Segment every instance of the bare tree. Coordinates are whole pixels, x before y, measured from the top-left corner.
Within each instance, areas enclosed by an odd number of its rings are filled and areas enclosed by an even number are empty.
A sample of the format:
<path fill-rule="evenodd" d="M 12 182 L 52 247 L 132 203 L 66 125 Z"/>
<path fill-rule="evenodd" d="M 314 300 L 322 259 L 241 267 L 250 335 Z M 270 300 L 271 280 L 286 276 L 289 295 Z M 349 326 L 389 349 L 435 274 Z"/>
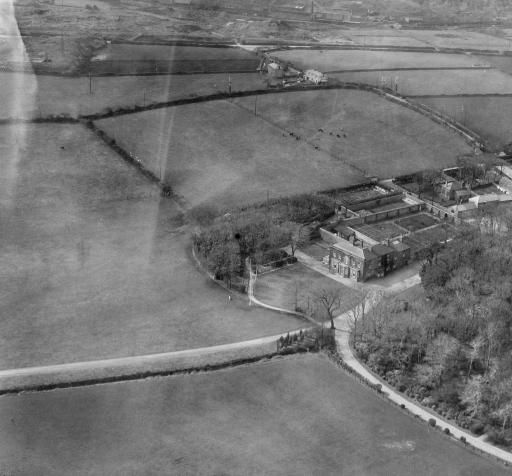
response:
<path fill-rule="evenodd" d="M 335 329 L 334 320 L 336 313 L 340 311 L 341 307 L 342 299 L 342 288 L 323 288 L 315 293 L 315 300 L 320 307 L 324 310 L 331 323 L 331 329 Z"/>
<path fill-rule="evenodd" d="M 283 232 L 286 236 L 288 243 L 290 247 L 292 256 L 294 256 L 297 249 L 301 247 L 305 242 L 305 233 L 304 226 L 298 223 L 289 221 L 282 223 L 281 228 Z"/>
<path fill-rule="evenodd" d="M 371 305 L 371 301 L 377 297 L 370 295 L 368 291 L 364 290 L 360 292 L 361 299 L 358 305 L 349 310 L 349 321 L 352 328 L 355 343 L 357 341 L 358 331 L 361 335 L 361 327 L 365 325 L 365 320 L 367 308 Z"/>

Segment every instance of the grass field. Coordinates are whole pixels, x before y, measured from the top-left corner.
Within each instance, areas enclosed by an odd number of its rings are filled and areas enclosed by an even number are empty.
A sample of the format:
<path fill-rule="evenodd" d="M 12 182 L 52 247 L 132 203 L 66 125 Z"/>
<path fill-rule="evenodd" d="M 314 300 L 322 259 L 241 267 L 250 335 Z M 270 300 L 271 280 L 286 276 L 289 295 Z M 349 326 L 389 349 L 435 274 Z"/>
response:
<path fill-rule="evenodd" d="M 388 30 L 360 28 L 356 28 L 343 33 L 355 43 L 363 46 L 376 45 L 413 46 L 421 46 L 447 48 L 457 48 L 483 50 L 487 49 L 502 50 L 509 50 L 511 46 L 509 41 L 505 38 L 500 38 L 480 32 L 458 29 L 442 30 L 406 29 L 398 30 L 392 29 Z M 399 9 L 401 11 L 404 4 L 402 1 Z"/>
<path fill-rule="evenodd" d="M 155 103 L 228 91 L 229 78 L 228 74 L 210 74 L 102 77 L 92 77 L 92 95 L 88 77 L 69 78 L 65 77 L 24 75 L 15 73 L 0 73 L 0 82 L 3 86 L 0 90 L 0 104 L 9 104 L 15 98 L 16 103 L 9 107 L 1 107 L 0 118 L 12 116 L 23 117 L 36 117 L 64 113 L 72 115 L 73 117 L 101 112 L 108 108 L 116 108 L 137 105 L 141 106 Z M 231 74 L 232 92 L 267 88 L 266 85 L 258 73 Z"/>
<path fill-rule="evenodd" d="M 501 151 L 503 146 L 512 141 L 512 97 L 494 97 L 460 97 L 418 98 L 417 100 L 457 120 L 479 134 L 487 140 L 491 148 Z"/>
<path fill-rule="evenodd" d="M 470 67 L 475 63 L 474 59 L 465 55 L 455 54 L 422 53 L 414 52 L 369 51 L 351 50 L 327 50 L 305 49 L 290 49 L 271 53 L 304 69 L 313 68 L 324 72 L 352 70 L 403 68 Z"/>
<path fill-rule="evenodd" d="M 25 132 L 27 140 L 23 145 L 21 126 L 0 127 L 0 144 L 3 154 L 3 171 L 0 183 L 0 209 L 2 220 L 0 233 L 0 369 L 168 351 L 225 343 L 277 333 L 300 326 L 301 322 L 291 317 L 249 306 L 242 296 L 228 303 L 227 294 L 196 268 L 190 255 L 190 236 L 178 206 L 170 200 L 161 198 L 158 190 L 82 126 L 30 125 Z"/>
<path fill-rule="evenodd" d="M 189 105 L 151 111 L 98 121 L 97 125 L 104 130 L 122 146 L 138 157 L 150 169 L 158 175 L 162 175 L 176 193 L 184 197 L 190 206 L 208 202 L 220 208 L 266 200 L 268 191 L 270 197 L 336 188 L 360 183 L 365 180 L 362 175 L 326 152 L 316 150 L 306 142 L 298 140 L 283 129 L 268 122 L 245 108 L 245 102 L 213 101 L 199 104 Z M 271 101 L 279 101 L 281 95 L 257 98 L 265 118 L 267 106 Z M 254 108 L 255 97 L 247 99 L 250 106 Z"/>
<path fill-rule="evenodd" d="M 294 311 L 297 306 L 304 310 L 317 311 L 320 320 L 325 318 L 322 308 L 318 306 L 316 294 L 322 290 L 341 290 L 343 296 L 341 308 L 336 311 L 338 315 L 356 306 L 361 299 L 358 292 L 311 269 L 298 263 L 275 272 L 269 273 L 259 277 L 255 286 L 255 297 L 265 303 L 271 305 Z"/>
<path fill-rule="evenodd" d="M 47 392 L 0 398 L 0 471 L 4 474 L 36 475 L 41 474 L 137 475 L 144 474 L 203 475 L 209 474 L 238 475 L 302 474 L 372 476 L 448 475 L 497 476 L 509 474 L 503 466 L 473 454 L 383 400 L 320 356 L 300 355 L 222 371 Z"/>
<path fill-rule="evenodd" d="M 386 178 L 430 168 L 439 168 L 455 164 L 457 155 L 470 150 L 463 139 L 420 114 L 390 102 L 374 94 L 362 91 L 346 90 L 332 90 L 328 91 L 311 91 L 263 96 L 258 99 L 258 115 L 285 131 L 292 131 L 303 141 L 328 153 L 336 160 L 353 165 L 370 176 L 375 175 L 381 178 Z M 240 98 L 235 102 L 249 110 L 254 107 L 254 98 Z"/>
<path fill-rule="evenodd" d="M 503 94 L 512 93 L 512 76 L 495 69 L 482 69 L 468 70 L 462 69 L 458 70 L 430 70 L 398 71 L 352 72 L 331 74 L 328 76 L 346 82 L 354 82 L 386 87 L 394 90 L 396 84 L 398 93 L 405 96 L 445 95 L 462 94 Z"/>

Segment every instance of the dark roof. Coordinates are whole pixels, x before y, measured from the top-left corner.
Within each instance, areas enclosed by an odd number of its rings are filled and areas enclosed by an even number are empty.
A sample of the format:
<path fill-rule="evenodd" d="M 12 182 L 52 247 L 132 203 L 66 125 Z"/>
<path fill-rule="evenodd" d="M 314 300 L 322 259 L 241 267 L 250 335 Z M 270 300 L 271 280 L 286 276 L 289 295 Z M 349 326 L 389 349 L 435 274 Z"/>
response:
<path fill-rule="evenodd" d="M 341 224 L 339 224 L 333 227 L 340 235 L 346 237 L 350 236 L 354 234 L 354 231 L 349 228 L 348 227 Z"/>
<path fill-rule="evenodd" d="M 371 249 L 372 252 L 378 256 L 383 256 L 394 252 L 394 249 L 388 246 L 381 244 L 376 244 L 378 245 L 374 245 Z"/>
<path fill-rule="evenodd" d="M 332 248 L 342 251 L 349 255 L 364 259 L 369 259 L 374 258 L 377 256 L 369 250 L 371 249 L 366 248 L 362 248 L 354 245 L 346 240 L 341 240 L 332 245 Z"/>

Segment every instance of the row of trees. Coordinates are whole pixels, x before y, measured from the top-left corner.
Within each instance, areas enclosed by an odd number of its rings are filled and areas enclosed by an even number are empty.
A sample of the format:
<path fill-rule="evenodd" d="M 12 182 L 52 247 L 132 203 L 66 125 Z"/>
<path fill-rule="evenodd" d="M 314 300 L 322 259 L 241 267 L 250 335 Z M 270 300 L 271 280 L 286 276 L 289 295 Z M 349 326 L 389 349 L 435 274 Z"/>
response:
<path fill-rule="evenodd" d="M 498 228 L 476 227 L 463 229 L 456 238 L 445 246 L 435 248 L 424 264 L 421 272 L 422 288 L 410 301 L 397 298 L 383 300 L 360 320 L 354 332 L 354 341 L 356 349 L 369 366 L 406 393 L 477 433 L 485 431 L 498 443 L 512 444 L 512 284 L 512 234 L 505 225 Z M 502 225 L 512 221 L 506 213 L 501 220 Z"/>

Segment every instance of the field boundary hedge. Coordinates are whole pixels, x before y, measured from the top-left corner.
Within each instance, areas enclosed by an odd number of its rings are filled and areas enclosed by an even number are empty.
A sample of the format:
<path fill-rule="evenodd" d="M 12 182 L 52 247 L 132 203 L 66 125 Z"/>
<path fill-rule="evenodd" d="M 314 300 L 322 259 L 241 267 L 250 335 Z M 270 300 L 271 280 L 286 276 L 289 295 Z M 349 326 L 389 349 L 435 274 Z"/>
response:
<path fill-rule="evenodd" d="M 170 197 L 173 196 L 171 187 L 169 185 L 159 178 L 151 171 L 138 159 L 122 147 L 112 138 L 100 128 L 95 125 L 92 121 L 87 120 L 78 121 L 90 130 L 106 144 L 110 148 L 115 152 L 130 165 L 136 168 L 147 178 L 161 189 L 162 196 Z"/>
<path fill-rule="evenodd" d="M 378 95 L 394 103 L 408 108 L 427 117 L 433 121 L 450 129 L 462 136 L 470 145 L 485 149 L 483 139 L 476 133 L 454 120 L 444 116 L 423 104 L 415 103 L 401 96 L 394 94 L 389 90 L 362 83 L 343 82 L 331 83 L 333 84 L 291 87 L 284 89 L 261 89 L 235 92 L 230 94 L 225 92 L 195 97 L 155 103 L 144 106 L 133 106 L 129 108 L 123 108 L 113 109 L 107 112 L 81 116 L 86 120 L 93 121 L 158 109 L 193 104 L 218 100 L 225 100 L 260 95 L 290 93 L 301 91 L 328 90 L 338 90 L 342 89 L 367 91 Z"/>

